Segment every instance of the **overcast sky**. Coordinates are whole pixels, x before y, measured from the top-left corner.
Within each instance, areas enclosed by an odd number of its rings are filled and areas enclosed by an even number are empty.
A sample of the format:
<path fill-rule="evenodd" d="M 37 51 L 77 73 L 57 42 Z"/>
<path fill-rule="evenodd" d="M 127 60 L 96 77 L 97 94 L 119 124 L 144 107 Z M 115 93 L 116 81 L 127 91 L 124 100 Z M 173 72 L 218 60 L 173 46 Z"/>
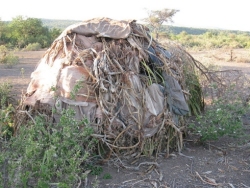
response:
<path fill-rule="evenodd" d="M 250 0 L 122 0 L 124 1 L 116 0 L 57 0 L 44 0 L 40 1 L 36 0 L 5 0 L 0 3 L 0 18 L 4 21 L 11 20 L 19 15 L 37 18 L 57 19 L 76 20 L 84 20 L 96 17 L 107 17 L 115 19 L 134 19 L 139 21 L 143 18 L 147 17 L 147 10 L 160 10 L 166 8 L 179 10 L 173 18 L 174 23 L 172 25 L 201 28 L 224 29 L 247 31 L 250 31 L 250 14 L 249 7 Z"/>

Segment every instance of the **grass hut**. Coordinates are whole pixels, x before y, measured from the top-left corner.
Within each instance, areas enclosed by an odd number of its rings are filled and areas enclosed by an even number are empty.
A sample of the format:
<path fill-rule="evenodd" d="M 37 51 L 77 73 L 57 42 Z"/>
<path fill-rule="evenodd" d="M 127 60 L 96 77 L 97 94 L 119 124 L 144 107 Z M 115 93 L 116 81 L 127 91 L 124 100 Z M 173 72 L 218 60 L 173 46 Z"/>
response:
<path fill-rule="evenodd" d="M 151 156 L 161 152 L 168 154 L 172 150 L 181 151 L 183 142 L 183 133 L 185 129 L 184 116 L 190 113 L 190 99 L 192 99 L 190 89 L 198 91 L 198 95 L 192 100 L 197 100 L 200 105 L 203 98 L 200 94 L 198 80 L 192 77 L 194 73 L 194 60 L 184 49 L 170 41 L 164 46 L 153 39 L 148 28 L 138 23 L 134 20 L 124 20 L 120 21 L 107 18 L 96 18 L 72 25 L 65 29 L 44 54 L 37 67 L 31 75 L 31 81 L 28 86 L 24 101 L 24 105 L 30 109 L 39 111 L 51 116 L 54 123 L 59 122 L 60 114 L 64 109 L 73 108 L 75 112 L 75 118 L 79 120 L 86 119 L 94 129 L 93 137 L 98 139 L 99 148 L 112 153 L 135 156 L 145 155 Z M 51 112 L 52 107 L 56 109 L 56 113 Z M 197 80 L 191 83 L 190 79 Z"/>

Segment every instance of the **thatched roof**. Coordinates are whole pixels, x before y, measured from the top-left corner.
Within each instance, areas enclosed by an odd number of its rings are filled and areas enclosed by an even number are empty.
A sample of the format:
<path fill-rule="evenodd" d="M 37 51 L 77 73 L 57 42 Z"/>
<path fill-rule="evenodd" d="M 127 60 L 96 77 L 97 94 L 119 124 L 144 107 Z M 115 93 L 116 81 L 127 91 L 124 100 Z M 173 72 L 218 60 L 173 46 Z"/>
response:
<path fill-rule="evenodd" d="M 189 93 L 184 72 L 186 70 L 193 71 L 193 59 L 182 48 L 170 42 L 164 47 L 152 38 L 148 28 L 131 20 L 118 21 L 107 18 L 99 18 L 85 21 L 66 28 L 46 52 L 31 76 L 31 81 L 28 87 L 24 104 L 39 110 L 43 106 L 56 107 L 58 114 L 53 116 L 56 122 L 60 116 L 60 111 L 67 108 L 75 108 L 77 119 L 87 118 L 96 131 L 93 135 L 113 151 L 123 149 L 132 150 L 139 153 L 150 150 L 155 151 L 163 150 L 168 151 L 170 147 L 181 149 L 182 143 L 183 116 L 187 114 L 189 110 L 187 102 Z M 147 148 L 150 143 L 154 143 L 154 148 Z"/>

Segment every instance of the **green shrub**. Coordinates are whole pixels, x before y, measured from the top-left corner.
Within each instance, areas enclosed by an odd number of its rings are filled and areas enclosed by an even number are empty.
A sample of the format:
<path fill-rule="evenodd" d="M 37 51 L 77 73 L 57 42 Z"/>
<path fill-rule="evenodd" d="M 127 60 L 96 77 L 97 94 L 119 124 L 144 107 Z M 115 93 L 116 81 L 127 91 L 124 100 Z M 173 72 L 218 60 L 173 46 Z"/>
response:
<path fill-rule="evenodd" d="M 14 119 L 13 117 L 15 113 L 15 109 L 14 109 L 13 105 L 15 102 L 15 100 L 11 94 L 11 91 L 12 85 L 6 82 L 2 82 L 4 83 L 0 83 L 0 138 L 4 139 L 4 140 L 8 139 L 12 136 L 14 131 L 13 127 L 13 123 Z"/>
<path fill-rule="evenodd" d="M 5 59 L 3 63 L 5 64 L 7 68 L 11 68 L 15 65 L 18 64 L 19 60 L 18 56 L 16 56 L 13 54 L 8 54 Z"/>
<path fill-rule="evenodd" d="M 9 51 L 8 50 L 5 46 L 1 45 L 0 48 L 0 64 L 4 64 L 6 68 L 11 68 L 19 62 L 19 58 Z"/>
<path fill-rule="evenodd" d="M 103 179 L 112 179 L 112 178 L 111 174 L 107 173 L 103 175 Z"/>
<path fill-rule="evenodd" d="M 4 83 L 0 83 L 0 109 L 1 109 L 7 106 L 12 102 L 14 101 L 14 99 L 11 93 L 12 87 L 12 85 L 11 84 L 7 82 L 2 82 Z"/>
<path fill-rule="evenodd" d="M 10 139 L 14 132 L 14 118 L 15 110 L 12 104 L 9 104 L 9 105 L 1 109 L 0 110 L 0 139 L 6 140 Z"/>
<path fill-rule="evenodd" d="M 237 137 L 242 136 L 243 130 L 241 117 L 249 110 L 249 106 L 242 103 L 242 99 L 238 98 L 237 92 L 235 92 L 235 96 L 228 95 L 232 97 L 229 99 L 226 94 L 220 98 L 213 101 L 213 103 L 207 108 L 203 114 L 196 116 L 196 120 L 192 123 L 190 123 L 188 127 L 191 132 L 199 136 L 199 141 L 204 142 L 214 140 L 216 140 L 221 137 L 225 135 L 232 137 Z"/>
<path fill-rule="evenodd" d="M 27 51 L 36 51 L 41 49 L 41 44 L 36 42 L 37 43 L 34 43 L 28 44 L 24 50 Z"/>
<path fill-rule="evenodd" d="M 86 165 L 90 160 L 91 155 L 94 155 L 95 148 L 97 144 L 97 140 L 92 137 L 93 128 L 89 126 L 86 120 L 78 121 L 74 119 L 75 112 L 70 109 L 63 111 L 59 123 L 53 125 L 53 124 L 46 122 L 44 115 L 38 116 L 32 121 L 20 127 L 17 137 L 13 137 L 4 145 L 4 149 L 0 153 L 0 168 L 4 166 L 5 159 L 8 159 L 8 177 L 4 179 L 4 173 L 6 176 L 6 172 L 2 172 L 2 179 L 0 179 L 0 187 L 6 185 L 9 187 L 57 187 L 77 187 L 80 181 L 86 177 L 90 170 L 85 168 Z"/>

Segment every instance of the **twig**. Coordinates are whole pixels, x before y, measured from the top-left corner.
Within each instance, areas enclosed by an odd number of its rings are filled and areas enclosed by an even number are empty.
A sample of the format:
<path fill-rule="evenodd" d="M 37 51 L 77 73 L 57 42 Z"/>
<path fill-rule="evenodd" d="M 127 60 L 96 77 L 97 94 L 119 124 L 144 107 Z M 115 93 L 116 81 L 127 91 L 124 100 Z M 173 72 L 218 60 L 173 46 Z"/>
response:
<path fill-rule="evenodd" d="M 137 180 L 138 179 L 129 179 L 131 180 L 127 180 L 123 182 L 121 183 L 124 184 L 125 184 L 129 182 Z"/>
<path fill-rule="evenodd" d="M 131 146 L 124 147 L 120 146 L 122 147 L 118 146 L 105 142 L 107 145 L 118 149 L 131 149 L 137 147 L 140 143 L 140 135 L 138 138 L 138 141 L 135 145 Z"/>
<path fill-rule="evenodd" d="M 88 179 L 86 175 L 85 180 L 85 188 L 87 188 L 88 183 Z"/>
<path fill-rule="evenodd" d="M 223 149 L 214 145 L 210 143 L 208 143 L 209 147 L 211 146 L 218 150 L 219 150 L 224 154 L 222 155 L 226 155 L 226 151 Z"/>
<path fill-rule="evenodd" d="M 179 155 L 185 157 L 190 158 L 188 159 L 193 159 L 194 157 L 193 156 L 189 156 L 185 155 L 180 152 L 178 152 Z"/>
<path fill-rule="evenodd" d="M 199 177 L 202 182 L 215 186 L 218 186 L 219 184 L 206 181 L 201 177 L 197 171 L 196 170 L 196 175 Z"/>
<path fill-rule="evenodd" d="M 18 111 L 21 113 L 26 113 L 30 118 L 33 122 L 35 124 L 36 123 L 32 116 L 26 111 Z"/>
<path fill-rule="evenodd" d="M 78 188 L 81 186 L 81 179 L 82 178 L 78 177 L 79 179 L 79 183 L 77 187 Z"/>
<path fill-rule="evenodd" d="M 231 188 L 236 188 L 232 185 L 234 184 L 228 183 Z"/>
<path fill-rule="evenodd" d="M 134 167 L 131 167 L 123 165 L 124 167 L 124 168 L 128 169 L 139 170 L 139 169 L 141 165 L 146 165 L 144 164 L 149 165 L 154 165 L 158 168 L 159 168 L 159 164 L 156 162 L 144 162 L 140 163 L 138 166 Z"/>
<path fill-rule="evenodd" d="M 131 187 L 134 187 L 134 185 L 139 183 L 148 179 L 149 178 L 145 178 L 145 179 L 140 180 L 134 183 L 133 183 Z"/>
<path fill-rule="evenodd" d="M 250 188 L 250 187 L 242 183 L 240 184 L 247 188 Z"/>

